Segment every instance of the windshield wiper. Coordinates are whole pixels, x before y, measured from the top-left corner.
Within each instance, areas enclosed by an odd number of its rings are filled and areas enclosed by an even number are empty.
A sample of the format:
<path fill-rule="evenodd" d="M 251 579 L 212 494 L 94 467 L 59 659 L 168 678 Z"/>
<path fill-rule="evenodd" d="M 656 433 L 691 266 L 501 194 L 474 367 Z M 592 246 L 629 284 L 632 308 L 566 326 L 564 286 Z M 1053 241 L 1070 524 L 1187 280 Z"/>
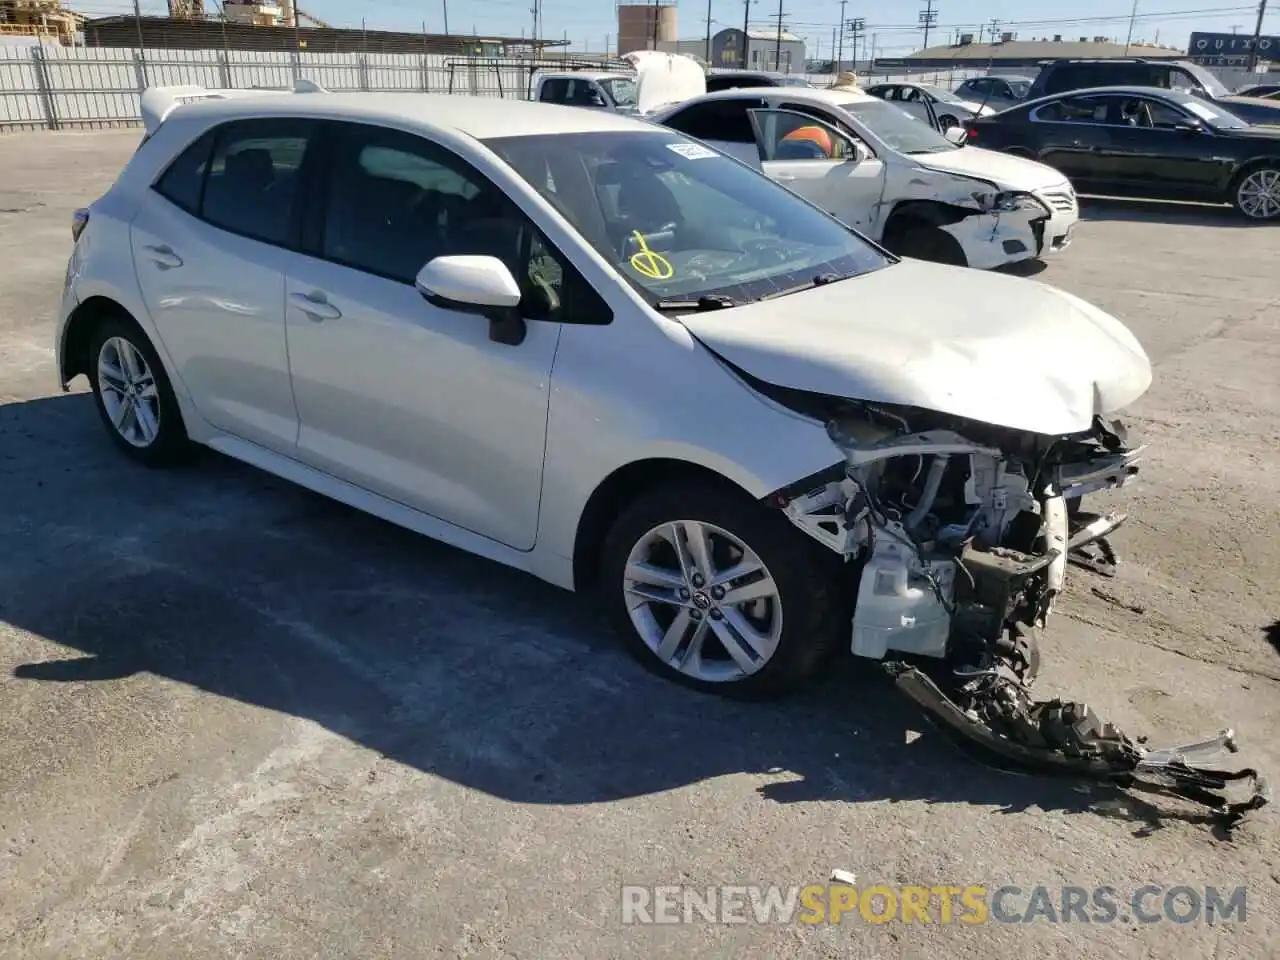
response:
<path fill-rule="evenodd" d="M 736 301 L 726 295 L 703 295 L 696 298 L 668 299 L 661 299 L 654 304 L 655 309 L 661 311 L 673 311 L 688 310 L 702 312 L 733 307 L 737 305 Z"/>
<path fill-rule="evenodd" d="M 857 274 L 842 274 L 831 272 L 825 272 L 817 275 L 807 282 L 762 296 L 760 300 L 771 300 L 843 280 L 851 279 Z"/>

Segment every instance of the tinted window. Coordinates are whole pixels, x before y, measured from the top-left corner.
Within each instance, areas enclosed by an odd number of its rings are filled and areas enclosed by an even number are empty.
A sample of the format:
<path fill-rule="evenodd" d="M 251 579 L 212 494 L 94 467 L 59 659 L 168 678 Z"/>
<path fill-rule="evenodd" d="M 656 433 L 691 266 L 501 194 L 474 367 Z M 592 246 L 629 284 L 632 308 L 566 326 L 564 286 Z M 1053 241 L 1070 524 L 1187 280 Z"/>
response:
<path fill-rule="evenodd" d="M 686 300 L 717 293 L 744 302 L 811 283 L 817 275 L 857 276 L 890 262 L 858 234 L 750 168 L 690 140 L 657 130 L 501 138 L 486 142 L 557 209 L 621 276 L 652 300 L 667 298 Z"/>
<path fill-rule="evenodd" d="M 327 259 L 410 285 L 429 260 L 446 255 L 481 255 L 497 257 L 508 266 L 526 294 L 521 307 L 527 316 L 563 319 L 562 306 L 578 311 L 598 305 L 598 300 L 521 211 L 499 189 L 455 155 L 423 139 L 403 132 L 346 124 L 337 138 L 329 178 L 324 190 L 327 205 L 320 253 Z M 543 186 L 554 194 L 555 185 L 548 180 Z"/>
<path fill-rule="evenodd" d="M 186 149 L 169 167 L 154 186 L 155 190 L 185 211 L 194 215 L 198 214 L 203 183 L 215 137 L 214 132 L 208 132 Z"/>
<path fill-rule="evenodd" d="M 1093 97 L 1072 97 L 1042 106 L 1036 110 L 1034 119 L 1043 121 L 1090 123 L 1107 123 L 1109 104 L 1105 98 Z"/>
<path fill-rule="evenodd" d="M 695 104 L 674 115 L 665 125 L 699 139 L 739 143 L 754 143 L 755 139 L 748 113 L 748 109 L 764 107 L 763 101 L 751 99 L 711 101 Z"/>
<path fill-rule="evenodd" d="M 546 102 L 563 102 L 567 100 L 569 83 L 568 79 L 552 79 L 544 81 L 540 88 L 539 100 Z"/>
<path fill-rule="evenodd" d="M 288 240 L 294 199 L 300 171 L 314 126 L 310 121 L 291 119 L 264 119 L 233 122 L 220 128 L 206 180 L 200 212 L 203 219 L 218 227 L 269 243 L 284 244 Z"/>
<path fill-rule="evenodd" d="M 1123 100 L 1120 109 L 1120 122 L 1126 125 L 1146 128 L 1169 129 L 1176 129 L 1178 125 L 1187 122 L 1187 117 L 1181 112 L 1166 104 L 1147 98 L 1132 98 Z"/>
<path fill-rule="evenodd" d="M 1046 92 L 1050 93 L 1105 85 L 1104 79 L 1097 75 L 1098 71 L 1087 65 L 1065 65 L 1053 71 L 1048 78 L 1045 86 Z"/>

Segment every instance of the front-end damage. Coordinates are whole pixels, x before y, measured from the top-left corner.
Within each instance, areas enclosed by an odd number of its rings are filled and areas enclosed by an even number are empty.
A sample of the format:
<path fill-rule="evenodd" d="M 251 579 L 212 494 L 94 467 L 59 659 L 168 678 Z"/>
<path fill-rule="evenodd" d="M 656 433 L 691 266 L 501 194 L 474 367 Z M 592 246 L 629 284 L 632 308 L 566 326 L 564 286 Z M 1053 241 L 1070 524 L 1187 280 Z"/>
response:
<path fill-rule="evenodd" d="M 1069 560 L 1097 568 L 1096 550 L 1115 562 L 1105 537 L 1125 520 L 1122 514 L 1093 515 L 1080 508 L 1085 495 L 1123 486 L 1136 474 L 1141 448 L 1131 448 L 1121 425 L 1096 418 L 1088 432 L 1052 438 L 919 410 L 810 397 L 806 414 L 822 414 L 843 461 L 824 474 L 774 494 L 772 500 L 800 529 L 846 558 L 857 587 L 851 643 L 854 655 L 882 661 L 898 688 L 944 726 L 1010 765 L 1110 782 L 1139 790 L 1161 792 L 1200 803 L 1231 822 L 1268 801 L 1266 786 L 1253 769 L 1227 770 L 1209 765 L 1219 753 L 1236 750 L 1231 730 L 1194 744 L 1154 751 L 1099 719 L 1085 703 L 1032 700 L 1030 689 L 1039 667 L 1038 636 L 1062 591 Z M 1246 788 L 1244 798 L 1234 798 L 1234 788 Z"/>

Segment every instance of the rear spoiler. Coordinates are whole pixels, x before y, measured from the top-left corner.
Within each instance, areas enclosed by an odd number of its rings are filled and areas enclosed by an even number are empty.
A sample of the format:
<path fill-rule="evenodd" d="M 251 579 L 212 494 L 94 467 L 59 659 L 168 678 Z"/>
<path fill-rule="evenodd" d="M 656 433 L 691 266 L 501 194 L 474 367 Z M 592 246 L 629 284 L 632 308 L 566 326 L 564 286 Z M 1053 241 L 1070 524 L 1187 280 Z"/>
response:
<path fill-rule="evenodd" d="M 314 81 L 299 79 L 291 87 L 234 89 L 207 88 L 199 85 L 182 85 L 147 88 L 141 95 L 140 104 L 146 137 L 151 137 L 164 121 L 178 108 L 189 103 L 212 100 L 236 99 L 284 93 L 326 93 L 325 89 Z"/>

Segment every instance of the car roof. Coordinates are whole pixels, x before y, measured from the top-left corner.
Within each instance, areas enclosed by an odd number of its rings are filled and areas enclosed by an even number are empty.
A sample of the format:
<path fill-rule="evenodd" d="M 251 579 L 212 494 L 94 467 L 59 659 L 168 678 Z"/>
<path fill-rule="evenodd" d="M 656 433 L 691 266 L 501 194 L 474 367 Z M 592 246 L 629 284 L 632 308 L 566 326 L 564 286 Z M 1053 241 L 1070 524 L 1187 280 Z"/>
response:
<path fill-rule="evenodd" d="M 980 76 L 968 78 L 965 82 L 981 79 L 993 79 L 1011 81 L 1024 81 L 1031 82 L 1033 78 L 1022 75 L 994 74 L 984 74 Z"/>
<path fill-rule="evenodd" d="M 632 74 L 616 71 L 540 71 L 535 75 L 540 79 L 584 79 L 595 80 L 616 78 L 623 79 L 635 79 Z"/>
<path fill-rule="evenodd" d="M 810 101 L 830 105 L 840 105 L 852 102 L 881 102 L 877 98 L 856 91 L 792 86 L 770 86 L 768 87 L 740 88 L 711 92 L 671 106 L 684 106 L 690 103 L 749 97 L 757 98 L 764 97 L 783 98 L 794 101 Z"/>
<path fill-rule="evenodd" d="M 494 97 L 417 93 L 359 93 L 285 93 L 240 99 L 207 100 L 183 105 L 178 111 L 184 117 L 201 117 L 213 123 L 242 118 L 284 115 L 375 122 L 411 122 L 431 129 L 450 129 L 477 139 L 563 133 L 653 131 L 653 125 L 615 112 Z"/>

